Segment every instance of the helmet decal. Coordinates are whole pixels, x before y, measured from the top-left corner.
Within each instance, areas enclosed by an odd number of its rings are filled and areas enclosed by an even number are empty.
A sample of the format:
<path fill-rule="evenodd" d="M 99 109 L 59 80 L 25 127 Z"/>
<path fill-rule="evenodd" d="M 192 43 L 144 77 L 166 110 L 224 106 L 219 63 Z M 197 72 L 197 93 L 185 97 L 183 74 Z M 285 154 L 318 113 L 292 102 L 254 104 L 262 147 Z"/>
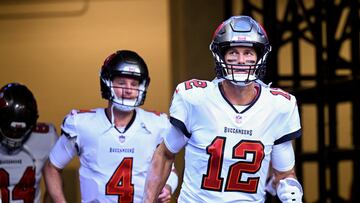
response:
<path fill-rule="evenodd" d="M 224 22 L 220 24 L 215 31 L 212 38 L 213 39 L 217 36 L 224 24 Z"/>

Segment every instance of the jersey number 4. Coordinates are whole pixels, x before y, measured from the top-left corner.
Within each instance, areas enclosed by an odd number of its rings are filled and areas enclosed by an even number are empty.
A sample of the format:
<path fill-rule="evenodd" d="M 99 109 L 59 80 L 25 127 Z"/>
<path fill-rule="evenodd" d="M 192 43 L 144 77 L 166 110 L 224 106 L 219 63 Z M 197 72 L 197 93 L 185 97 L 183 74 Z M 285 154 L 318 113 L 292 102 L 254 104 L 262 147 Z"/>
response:
<path fill-rule="evenodd" d="M 128 157 L 123 159 L 106 185 L 106 195 L 118 195 L 118 202 L 125 203 L 132 203 L 134 198 L 134 185 L 130 182 L 132 182 L 132 174 L 133 158 Z"/>
<path fill-rule="evenodd" d="M 241 159 L 245 160 L 247 155 L 252 154 L 252 161 L 239 161 L 229 166 L 229 168 L 224 191 L 234 191 L 250 193 L 256 193 L 259 181 L 259 177 L 248 178 L 245 180 L 241 180 L 243 173 L 254 174 L 260 170 L 262 161 L 264 157 L 264 147 L 262 143 L 257 141 L 248 141 L 242 141 L 235 145 L 233 149 L 232 156 L 233 159 Z M 210 145 L 206 148 L 207 152 L 210 156 L 209 158 L 208 165 L 207 173 L 203 175 L 201 188 L 203 189 L 217 191 L 222 191 L 223 184 L 224 180 L 221 176 L 221 171 L 223 162 L 224 150 L 225 146 L 226 138 L 222 137 L 216 137 Z"/>
<path fill-rule="evenodd" d="M 34 186 L 35 182 L 35 169 L 32 167 L 27 167 L 24 173 L 19 182 L 20 183 L 17 183 L 13 189 L 12 194 L 12 200 L 23 200 L 24 203 L 32 203 L 34 202 L 35 194 L 35 190 Z M 11 202 L 10 199 L 10 192 L 8 188 L 10 182 L 9 181 L 9 174 L 5 169 L 1 168 L 0 171 L 0 179 L 1 197 L 2 203 L 7 203 Z"/>

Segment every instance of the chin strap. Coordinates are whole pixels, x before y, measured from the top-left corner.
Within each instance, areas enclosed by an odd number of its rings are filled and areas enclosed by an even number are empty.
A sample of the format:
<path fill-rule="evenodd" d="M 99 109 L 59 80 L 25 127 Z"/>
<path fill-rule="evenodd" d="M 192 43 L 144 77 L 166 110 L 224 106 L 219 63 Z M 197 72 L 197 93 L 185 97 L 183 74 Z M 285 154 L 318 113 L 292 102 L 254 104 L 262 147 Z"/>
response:
<path fill-rule="evenodd" d="M 111 104 L 110 113 L 111 111 L 111 123 L 112 127 L 117 127 L 115 125 L 115 121 L 114 108 L 114 104 Z"/>

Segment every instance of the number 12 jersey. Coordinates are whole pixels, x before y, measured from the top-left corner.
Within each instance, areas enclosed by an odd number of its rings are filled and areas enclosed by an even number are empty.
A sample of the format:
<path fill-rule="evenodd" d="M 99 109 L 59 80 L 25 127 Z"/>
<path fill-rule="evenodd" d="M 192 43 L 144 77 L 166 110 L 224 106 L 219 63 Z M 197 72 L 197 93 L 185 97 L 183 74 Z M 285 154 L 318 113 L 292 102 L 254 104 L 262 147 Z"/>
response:
<path fill-rule="evenodd" d="M 170 122 L 181 130 L 188 140 L 185 146 L 185 169 L 182 187 L 178 202 L 264 202 L 265 197 L 265 183 L 268 173 L 273 146 L 293 139 L 301 135 L 300 121 L 295 97 L 280 89 L 271 88 L 264 85 L 256 84 L 257 96 L 248 106 L 236 107 L 229 102 L 224 95 L 220 83 L 198 80 L 190 80 L 178 85 L 173 96 L 170 112 Z M 174 139 L 170 134 L 164 139 L 170 139 Z"/>

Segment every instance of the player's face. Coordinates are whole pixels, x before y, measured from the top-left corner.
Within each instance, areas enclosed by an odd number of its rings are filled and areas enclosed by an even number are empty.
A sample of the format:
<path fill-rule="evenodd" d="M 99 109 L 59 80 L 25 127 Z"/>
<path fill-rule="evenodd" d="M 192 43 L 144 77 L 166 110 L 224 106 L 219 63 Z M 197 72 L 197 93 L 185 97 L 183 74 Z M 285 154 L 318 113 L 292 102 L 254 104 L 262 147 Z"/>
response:
<path fill-rule="evenodd" d="M 255 49 L 251 47 L 232 47 L 227 50 L 226 50 L 224 58 L 225 58 L 225 62 L 230 65 L 235 65 L 233 66 L 232 67 L 235 75 L 236 74 L 248 74 L 249 70 L 254 71 L 255 66 L 254 66 L 257 60 L 257 55 Z"/>
<path fill-rule="evenodd" d="M 112 82 L 113 88 L 115 93 L 118 98 L 129 99 L 134 99 L 138 97 L 139 91 L 138 92 L 139 86 L 139 81 L 135 79 L 126 77 L 115 77 Z"/>

